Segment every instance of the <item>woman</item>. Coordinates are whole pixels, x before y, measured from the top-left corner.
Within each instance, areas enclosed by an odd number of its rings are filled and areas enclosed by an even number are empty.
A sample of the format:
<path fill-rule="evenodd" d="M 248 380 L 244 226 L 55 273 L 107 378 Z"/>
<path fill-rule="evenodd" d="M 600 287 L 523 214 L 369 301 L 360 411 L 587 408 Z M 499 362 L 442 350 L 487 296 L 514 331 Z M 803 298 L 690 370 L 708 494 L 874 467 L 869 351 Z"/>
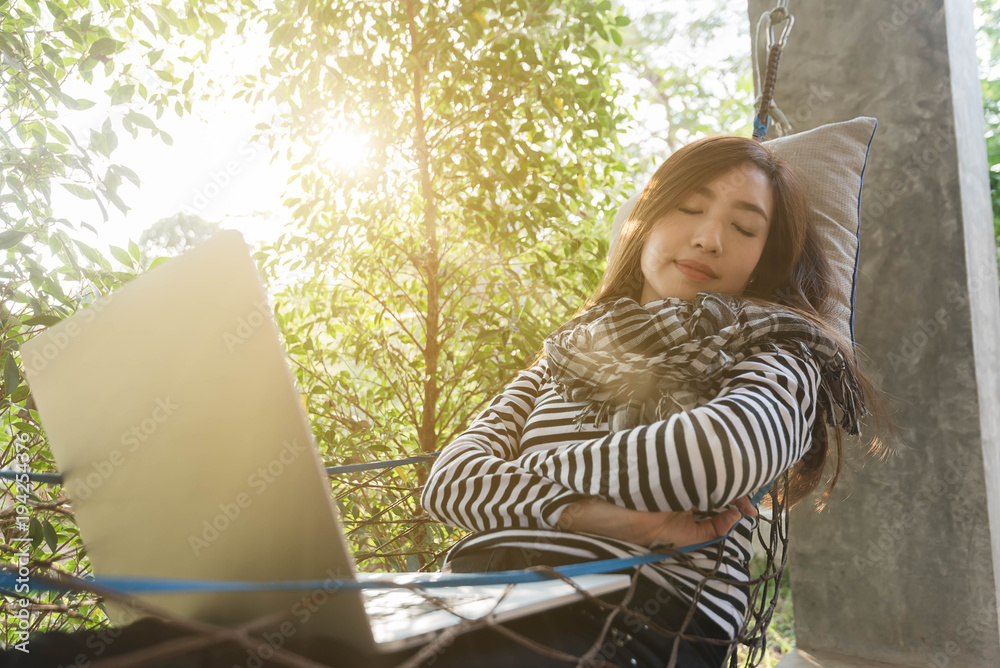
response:
<path fill-rule="evenodd" d="M 756 512 L 747 498 L 788 471 L 788 503 L 795 504 L 818 485 L 828 456 L 827 423 L 835 429 L 837 457 L 828 496 L 840 470 L 841 433 L 859 434 L 864 398 L 877 399 L 876 391 L 857 369 L 851 343 L 839 340 L 820 314 L 832 277 L 817 234 L 808 224 L 806 199 L 792 171 L 756 140 L 728 135 L 697 140 L 674 153 L 656 171 L 622 230 L 599 287 L 580 314 L 549 337 L 535 365 L 525 371 L 437 458 L 423 493 L 422 504 L 438 520 L 478 532 L 460 542 L 448 555 L 452 570 L 499 570 L 637 555 L 661 544 L 690 545 L 731 533 L 723 542 L 693 551 L 689 560 L 669 560 L 642 567 L 630 609 L 643 611 L 657 625 L 701 637 L 729 640 L 740 630 L 747 604 L 747 571 Z M 654 631 L 636 617 L 618 616 L 598 657 L 615 665 L 667 665 L 671 652 L 678 652 L 677 666 L 721 666 L 729 647 L 724 643 L 678 642 Z M 590 648 L 606 617 L 589 604 L 578 604 L 519 625 L 538 642 L 579 657 Z M 440 655 L 437 665 L 549 665 L 541 655 L 497 636 L 479 635 Z M 699 572 L 714 571 L 722 578 L 705 579 Z M 695 616 L 684 619 L 695 600 Z"/>

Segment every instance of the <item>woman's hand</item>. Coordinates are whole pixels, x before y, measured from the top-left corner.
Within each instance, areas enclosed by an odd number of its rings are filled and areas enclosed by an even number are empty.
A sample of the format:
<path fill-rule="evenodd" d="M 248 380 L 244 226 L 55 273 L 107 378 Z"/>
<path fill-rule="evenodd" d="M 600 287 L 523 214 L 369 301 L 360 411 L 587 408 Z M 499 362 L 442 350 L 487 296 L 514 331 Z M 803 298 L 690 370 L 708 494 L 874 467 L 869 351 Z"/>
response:
<path fill-rule="evenodd" d="M 743 516 L 756 517 L 758 513 L 747 496 L 734 501 L 735 508 L 729 508 L 702 522 L 696 522 L 692 511 L 647 512 L 627 509 L 598 498 L 593 497 L 569 504 L 560 515 L 557 524 L 560 529 L 601 535 L 649 547 L 666 545 L 681 547 L 711 540 L 725 535 Z"/>

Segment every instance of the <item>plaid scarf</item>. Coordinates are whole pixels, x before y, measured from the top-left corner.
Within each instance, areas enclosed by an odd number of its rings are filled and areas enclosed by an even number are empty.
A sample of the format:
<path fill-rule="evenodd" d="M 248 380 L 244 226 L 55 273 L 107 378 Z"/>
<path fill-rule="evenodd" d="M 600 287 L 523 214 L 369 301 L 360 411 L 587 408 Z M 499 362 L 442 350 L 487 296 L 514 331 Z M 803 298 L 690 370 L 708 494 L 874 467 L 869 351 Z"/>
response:
<path fill-rule="evenodd" d="M 668 297 L 641 305 L 629 297 L 596 305 L 556 330 L 544 343 L 550 376 L 564 400 L 589 402 L 577 421 L 579 425 L 590 412 L 596 412 L 595 425 L 608 418 L 612 432 L 667 418 L 674 413 L 693 409 L 716 396 L 727 371 L 755 351 L 776 350 L 780 343 L 818 361 L 822 373 L 817 401 L 831 427 L 836 425 L 833 408 L 837 406 L 841 415 L 840 425 L 850 434 L 860 434 L 860 420 L 865 411 L 861 389 L 834 341 L 809 321 L 779 306 L 760 307 L 728 294 L 704 292 L 691 301 Z"/>

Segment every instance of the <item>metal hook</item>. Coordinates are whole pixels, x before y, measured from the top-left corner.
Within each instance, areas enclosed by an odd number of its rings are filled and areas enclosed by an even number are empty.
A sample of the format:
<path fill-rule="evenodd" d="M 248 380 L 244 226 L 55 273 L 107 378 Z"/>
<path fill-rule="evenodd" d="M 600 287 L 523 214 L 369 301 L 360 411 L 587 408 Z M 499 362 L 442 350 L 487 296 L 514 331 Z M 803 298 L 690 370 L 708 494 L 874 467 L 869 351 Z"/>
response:
<path fill-rule="evenodd" d="M 778 0 L 776 7 L 769 13 L 768 40 L 768 47 L 777 43 L 782 47 L 784 47 L 789 33 L 794 22 L 794 17 L 788 9 L 788 0 Z M 775 39 L 774 29 L 776 25 L 786 22 L 787 21 L 777 41 Z"/>
<path fill-rule="evenodd" d="M 780 10 L 783 16 L 779 19 L 775 19 L 774 14 L 780 11 L 775 9 L 771 14 L 771 22 L 768 28 L 768 46 L 778 43 L 783 48 L 787 41 L 788 35 L 794 23 L 794 16 L 784 10 Z M 774 29 L 775 25 L 787 21 L 784 26 L 777 42 L 776 43 Z"/>

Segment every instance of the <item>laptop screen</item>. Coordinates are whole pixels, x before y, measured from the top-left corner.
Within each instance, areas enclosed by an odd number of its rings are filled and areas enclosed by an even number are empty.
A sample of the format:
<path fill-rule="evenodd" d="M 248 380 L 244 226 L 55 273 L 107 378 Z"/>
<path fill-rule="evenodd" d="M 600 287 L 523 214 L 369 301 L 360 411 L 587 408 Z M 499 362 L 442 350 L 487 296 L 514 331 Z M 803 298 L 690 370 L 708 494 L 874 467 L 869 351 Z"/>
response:
<path fill-rule="evenodd" d="M 227 231 L 152 270 L 23 344 L 21 360 L 96 575 L 266 581 L 352 577 L 353 565 L 338 523 L 329 485 L 250 250 L 237 232 Z M 320 606 L 302 604 L 303 591 L 218 594 L 145 595 L 141 598 L 183 617 L 233 624 L 285 608 L 298 628 L 328 634 L 368 647 L 372 636 L 358 593 L 315 596 L 336 601 Z M 114 610 L 112 621 L 128 622 L 126 611 Z"/>

